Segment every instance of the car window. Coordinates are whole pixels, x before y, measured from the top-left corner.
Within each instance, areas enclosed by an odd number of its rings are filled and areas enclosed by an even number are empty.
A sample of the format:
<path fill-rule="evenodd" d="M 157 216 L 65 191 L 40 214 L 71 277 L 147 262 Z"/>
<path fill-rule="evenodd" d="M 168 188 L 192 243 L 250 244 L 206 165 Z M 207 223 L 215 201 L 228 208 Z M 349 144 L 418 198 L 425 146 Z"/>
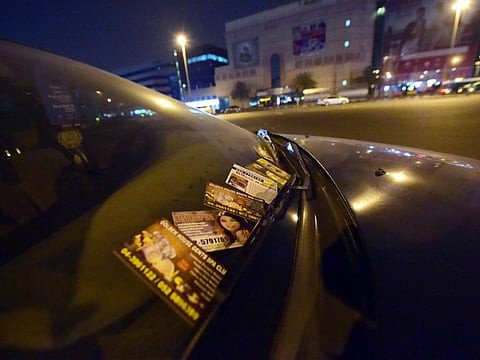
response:
<path fill-rule="evenodd" d="M 265 149 L 254 134 L 128 81 L 69 60 L 0 41 L 0 197 L 0 239 L 2 243 L 0 281 L 6 290 L 0 298 L 2 351 L 7 347 L 13 357 L 59 355 L 58 351 L 77 349 L 88 358 L 100 352 L 108 358 L 118 358 L 139 347 L 145 356 L 152 357 L 160 353 L 169 358 L 177 358 L 199 329 L 185 321 L 114 256 L 113 252 L 154 222 L 171 216 L 172 212 L 205 210 L 206 183 L 223 184 L 233 164 L 253 164 Z M 228 288 L 236 280 L 234 267 L 242 248 L 215 252 L 212 261 L 232 271 L 232 276 L 220 284 Z M 223 295 L 215 293 L 213 304 L 218 304 Z M 30 331 L 43 336 L 30 336 Z"/>
<path fill-rule="evenodd" d="M 183 121 L 182 112 L 192 113 L 142 87 L 132 87 L 131 83 L 100 72 L 93 72 L 87 67 L 63 59 L 52 57 L 55 61 L 41 53 L 32 59 L 28 58 L 26 49 L 5 44 L 0 64 L 0 238 L 7 236 L 45 216 L 58 218 L 58 214 L 74 216 L 87 207 L 98 201 L 147 166 L 154 158 L 177 152 L 183 148 L 199 143 L 199 139 L 210 139 L 209 147 L 221 153 L 228 149 L 222 137 L 216 137 L 208 125 L 213 121 L 217 122 L 216 129 L 226 130 L 234 137 L 253 140 L 254 136 L 212 119 L 205 119 L 196 123 Z M 254 153 L 252 145 L 252 152 L 248 154 L 237 153 L 238 162 L 248 163 L 252 161 Z M 48 224 L 42 229 L 48 232 L 49 222 L 43 221 Z M 205 118 L 198 111 L 195 116 Z M 17 235 L 15 243 L 22 242 Z M 249 161 L 242 160 L 247 154 Z M 178 140 L 180 132 L 184 135 Z"/>
<path fill-rule="evenodd" d="M 97 198 L 102 194 L 130 176 L 141 167 L 153 145 L 146 124 L 131 120 L 155 115 L 153 111 L 118 98 L 114 101 L 100 90 L 88 84 L 81 84 L 78 80 L 68 84 L 57 69 L 37 66 L 33 72 L 25 72 L 22 62 L 9 62 L 5 59 L 0 63 L 3 71 L 0 77 L 0 145 L 1 149 L 0 202 L 0 237 L 52 211 L 59 211 L 65 204 L 78 203 L 79 208 Z"/>

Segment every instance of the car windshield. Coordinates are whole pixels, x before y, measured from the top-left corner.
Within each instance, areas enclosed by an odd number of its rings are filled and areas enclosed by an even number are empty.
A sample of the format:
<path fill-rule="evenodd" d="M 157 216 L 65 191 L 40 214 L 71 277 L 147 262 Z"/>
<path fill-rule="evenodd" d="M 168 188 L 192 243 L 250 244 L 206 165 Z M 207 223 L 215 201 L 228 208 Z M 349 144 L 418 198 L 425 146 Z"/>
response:
<path fill-rule="evenodd" d="M 223 184 L 233 164 L 253 164 L 270 150 L 254 134 L 128 81 L 76 62 L 0 41 L 0 237 L 2 244 L 0 279 L 5 290 L 0 299 L 0 335 L 2 346 L 12 356 L 42 356 L 64 354 L 73 349 L 87 358 L 101 349 L 106 357 L 125 356 L 128 341 L 118 344 L 118 338 L 129 339 L 143 349 L 142 354 L 154 354 L 161 348 L 166 357 L 175 357 L 189 344 L 200 325 L 186 321 L 162 301 L 114 256 L 115 251 L 158 219 L 171 219 L 173 212 L 205 210 L 206 184 Z M 213 253 L 208 258 L 222 275 L 238 261 L 239 247 Z M 222 300 L 222 289 L 231 285 L 225 280 L 202 314 Z M 22 280 L 28 274 L 28 284 Z"/>

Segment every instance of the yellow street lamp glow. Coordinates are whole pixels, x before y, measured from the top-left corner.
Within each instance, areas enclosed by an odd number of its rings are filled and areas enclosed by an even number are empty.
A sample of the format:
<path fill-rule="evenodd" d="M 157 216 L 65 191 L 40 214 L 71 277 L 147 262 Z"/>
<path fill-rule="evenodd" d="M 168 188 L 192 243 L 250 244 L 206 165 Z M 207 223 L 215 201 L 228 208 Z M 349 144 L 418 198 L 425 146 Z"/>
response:
<path fill-rule="evenodd" d="M 469 5 L 469 0 L 457 0 L 452 6 L 452 10 L 459 11 L 463 10 L 464 9 Z"/>
<path fill-rule="evenodd" d="M 467 7 L 469 3 L 469 0 L 458 0 L 452 5 L 452 9 L 455 10 L 455 18 L 453 27 L 451 40 L 450 45 L 450 49 L 453 49 L 455 46 L 458 29 L 460 21 L 461 14 L 463 9 Z"/>
<path fill-rule="evenodd" d="M 451 64 L 453 65 L 457 65 L 459 62 L 460 64 L 461 58 L 458 56 L 454 56 L 451 60 Z"/>
<path fill-rule="evenodd" d="M 187 41 L 187 39 L 185 35 L 181 34 L 179 34 L 176 39 L 177 39 L 177 43 L 181 46 L 182 46 L 182 47 L 186 45 Z"/>
<path fill-rule="evenodd" d="M 368 189 L 363 193 L 358 196 L 352 200 L 351 205 L 352 209 L 358 212 L 362 212 L 365 211 L 384 201 L 385 196 L 382 192 L 372 189 Z"/>
<path fill-rule="evenodd" d="M 400 171 L 396 172 L 387 172 L 387 174 L 394 182 L 398 183 L 402 183 L 411 182 L 413 179 L 404 172 L 403 171 Z"/>
<path fill-rule="evenodd" d="M 169 109 L 174 108 L 174 107 L 171 101 L 159 98 L 160 99 L 155 99 L 155 102 L 163 108 Z"/>
<path fill-rule="evenodd" d="M 190 98 L 191 96 L 190 81 L 189 77 L 188 64 L 186 53 L 186 49 L 187 39 L 185 35 L 183 34 L 179 34 L 176 38 L 178 44 L 181 46 L 184 64 L 185 72 L 187 83 L 188 94 Z"/>

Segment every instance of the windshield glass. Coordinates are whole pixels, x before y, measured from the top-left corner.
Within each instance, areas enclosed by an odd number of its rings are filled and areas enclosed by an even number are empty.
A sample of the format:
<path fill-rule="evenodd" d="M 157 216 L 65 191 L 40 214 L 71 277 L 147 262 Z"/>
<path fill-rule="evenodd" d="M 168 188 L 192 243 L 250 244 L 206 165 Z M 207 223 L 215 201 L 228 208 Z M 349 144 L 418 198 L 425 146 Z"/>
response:
<path fill-rule="evenodd" d="M 135 357 L 133 349 L 142 348 L 142 356 L 160 353 L 173 358 L 187 346 L 200 325 L 187 321 L 178 314 L 196 316 L 177 298 L 172 300 L 175 304 L 163 302 L 116 257 L 127 256 L 121 245 L 138 246 L 143 260 L 152 264 L 162 242 L 157 242 L 157 248 L 144 249 L 146 238 L 136 239 L 153 224 L 163 219 L 181 219 L 182 212 L 204 211 L 210 195 L 229 178 L 229 185 L 237 189 L 243 185 L 239 175 L 244 165 L 254 169 L 258 159 L 268 153 L 254 134 L 123 79 L 72 61 L 0 41 L 0 238 L 4 246 L 1 256 L 0 280 L 4 289 L 0 301 L 0 348 L 13 356 L 69 353 L 72 349 L 88 358 L 99 352 L 108 357 Z M 197 255 L 209 261 L 220 275 L 214 285 L 229 286 L 221 281 L 245 243 L 238 237 L 231 248 L 207 253 L 197 250 Z M 186 256 L 180 245 L 161 248 L 162 257 Z M 250 232 L 259 218 L 239 210 L 250 223 Z M 212 306 L 222 298 L 221 291 L 209 293 Z M 201 316 L 208 314 L 191 294 Z M 130 268 L 138 265 L 138 257 L 130 256 Z M 162 271 L 172 262 L 165 261 L 156 267 Z M 240 165 L 236 173 L 229 174 L 234 164 Z M 223 218 L 224 229 L 234 226 Z"/>
<path fill-rule="evenodd" d="M 2 58 L 0 62 L 0 102 L 1 192 L 0 211 L 1 217 L 0 236 L 4 236 L 35 219 L 39 214 L 51 211 L 67 203 L 78 203 L 77 207 L 97 201 L 98 197 L 109 192 L 141 170 L 162 159 L 167 160 L 186 171 L 182 181 L 204 180 L 213 175 L 209 170 L 224 165 L 226 169 L 231 165 L 229 157 L 234 157 L 238 163 L 248 163 L 256 158 L 256 140 L 253 135 L 236 127 L 183 105 L 159 94 L 126 81 L 77 63 L 38 52 L 32 56 L 31 50 L 2 43 Z M 158 188 L 169 189 L 169 197 L 176 198 L 180 187 L 166 181 L 170 176 L 166 176 Z"/>

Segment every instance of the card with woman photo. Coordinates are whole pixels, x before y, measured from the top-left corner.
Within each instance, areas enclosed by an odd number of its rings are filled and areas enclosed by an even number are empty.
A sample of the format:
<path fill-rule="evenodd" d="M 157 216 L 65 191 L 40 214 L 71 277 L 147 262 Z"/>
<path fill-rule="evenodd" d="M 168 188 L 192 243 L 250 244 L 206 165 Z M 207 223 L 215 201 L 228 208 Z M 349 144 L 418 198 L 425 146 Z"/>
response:
<path fill-rule="evenodd" d="M 172 212 L 173 222 L 181 232 L 205 251 L 210 252 L 239 247 L 244 245 L 250 235 L 253 225 L 242 217 L 225 211 L 215 210 L 203 210 L 199 211 L 186 211 Z"/>

